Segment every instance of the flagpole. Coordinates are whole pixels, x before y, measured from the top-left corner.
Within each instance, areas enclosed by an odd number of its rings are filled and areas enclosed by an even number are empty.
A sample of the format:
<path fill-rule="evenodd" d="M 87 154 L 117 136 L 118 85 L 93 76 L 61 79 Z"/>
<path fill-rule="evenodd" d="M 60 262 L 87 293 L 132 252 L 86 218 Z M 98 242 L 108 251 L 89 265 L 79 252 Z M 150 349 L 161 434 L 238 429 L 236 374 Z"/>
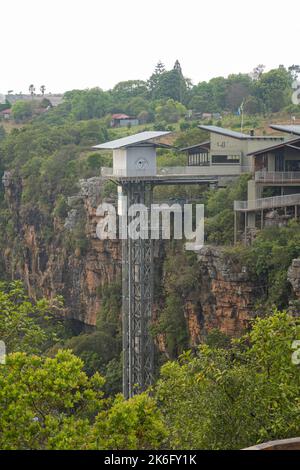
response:
<path fill-rule="evenodd" d="M 243 101 L 240 107 L 241 113 L 241 133 L 243 133 L 244 121 L 244 101 Z"/>

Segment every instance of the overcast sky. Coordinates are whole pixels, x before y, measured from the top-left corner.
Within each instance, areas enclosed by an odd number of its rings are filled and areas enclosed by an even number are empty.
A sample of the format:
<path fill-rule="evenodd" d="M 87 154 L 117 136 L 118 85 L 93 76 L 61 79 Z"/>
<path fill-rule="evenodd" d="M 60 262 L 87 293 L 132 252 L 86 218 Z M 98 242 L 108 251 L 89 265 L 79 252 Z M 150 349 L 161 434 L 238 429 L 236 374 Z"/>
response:
<path fill-rule="evenodd" d="M 10 89 L 16 92 L 27 92 L 31 82 L 38 88 L 44 84 L 49 92 L 62 92 L 76 88 L 87 88 L 97 86 L 107 90 L 123 79 L 148 79 L 159 59 L 170 69 L 178 58 L 185 76 L 191 78 L 194 83 L 217 76 L 226 76 L 230 73 L 249 72 L 258 64 L 265 64 L 269 69 L 280 64 L 289 65 L 300 62 L 299 45 L 300 0 L 287 0 L 280 2 L 265 0 L 252 0 L 248 2 L 235 0 L 28 0 L 5 0 L 0 2 L 0 27 L 1 35 L 0 58 L 0 92 L 5 93 Z"/>

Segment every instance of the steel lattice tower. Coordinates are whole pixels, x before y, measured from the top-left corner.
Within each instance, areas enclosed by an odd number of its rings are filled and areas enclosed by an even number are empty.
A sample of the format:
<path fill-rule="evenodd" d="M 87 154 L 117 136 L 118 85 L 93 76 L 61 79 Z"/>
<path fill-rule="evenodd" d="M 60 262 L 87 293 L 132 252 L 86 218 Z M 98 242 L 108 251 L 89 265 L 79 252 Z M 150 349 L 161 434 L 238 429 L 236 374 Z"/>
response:
<path fill-rule="evenodd" d="M 146 389 L 153 382 L 154 362 L 154 345 L 150 330 L 150 326 L 152 314 L 153 294 L 153 242 L 150 237 L 134 239 L 128 238 L 122 241 L 122 312 L 123 334 L 123 393 L 127 398 Z M 129 182 L 121 184 L 123 195 L 127 196 L 128 207 L 134 204 L 143 204 L 150 211 L 152 196 L 152 184 L 148 182 Z M 130 217 L 126 214 L 127 219 L 130 225 Z"/>
<path fill-rule="evenodd" d="M 186 169 L 182 167 L 182 174 L 168 175 L 167 169 L 161 174 L 157 175 L 156 160 L 156 151 L 157 147 L 171 148 L 169 144 L 156 142 L 160 138 L 170 133 L 168 132 L 147 131 L 95 146 L 96 149 L 113 150 L 113 168 L 103 168 L 102 176 L 113 181 L 122 189 L 122 195 L 127 197 L 126 210 L 119 210 L 119 215 L 126 218 L 126 228 L 131 223 L 131 218 L 127 209 L 134 204 L 143 204 L 143 211 L 147 211 L 148 233 L 146 237 L 140 236 L 135 239 L 127 236 L 122 239 L 122 316 L 123 338 L 123 395 L 128 398 L 144 390 L 153 383 L 154 367 L 154 344 L 150 329 L 152 317 L 153 295 L 153 241 L 150 235 L 150 210 L 152 201 L 153 187 L 160 184 L 184 184 L 215 183 L 217 179 L 186 174 Z"/>

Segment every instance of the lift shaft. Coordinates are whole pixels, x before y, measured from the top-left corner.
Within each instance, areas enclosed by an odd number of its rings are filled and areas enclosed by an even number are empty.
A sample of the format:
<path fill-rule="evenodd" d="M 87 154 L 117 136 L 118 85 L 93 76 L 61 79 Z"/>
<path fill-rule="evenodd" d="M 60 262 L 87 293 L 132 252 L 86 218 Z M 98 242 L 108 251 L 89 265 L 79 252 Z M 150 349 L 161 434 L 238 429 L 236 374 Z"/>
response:
<path fill-rule="evenodd" d="M 153 299 L 153 242 L 149 233 L 148 237 L 144 239 L 140 237 L 136 239 L 129 238 L 122 240 L 122 312 L 123 334 L 123 392 L 125 397 L 129 398 L 143 391 L 153 383 L 154 361 L 154 344 L 150 329 Z M 122 183 L 122 194 L 127 197 L 127 208 L 135 204 L 142 204 L 146 207 L 149 215 L 152 198 L 152 183 L 146 181 Z M 132 220 L 126 212 L 128 226 Z M 150 216 L 148 222 L 150 231 Z"/>

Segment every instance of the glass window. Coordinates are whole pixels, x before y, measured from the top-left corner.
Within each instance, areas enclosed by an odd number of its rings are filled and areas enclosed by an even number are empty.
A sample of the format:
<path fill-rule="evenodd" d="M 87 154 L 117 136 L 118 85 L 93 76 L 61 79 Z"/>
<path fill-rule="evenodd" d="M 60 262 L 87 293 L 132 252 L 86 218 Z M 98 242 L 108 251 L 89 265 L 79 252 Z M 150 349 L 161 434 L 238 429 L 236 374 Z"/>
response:
<path fill-rule="evenodd" d="M 240 156 L 238 155 L 213 155 L 212 158 L 212 164 L 239 164 L 240 162 Z"/>

